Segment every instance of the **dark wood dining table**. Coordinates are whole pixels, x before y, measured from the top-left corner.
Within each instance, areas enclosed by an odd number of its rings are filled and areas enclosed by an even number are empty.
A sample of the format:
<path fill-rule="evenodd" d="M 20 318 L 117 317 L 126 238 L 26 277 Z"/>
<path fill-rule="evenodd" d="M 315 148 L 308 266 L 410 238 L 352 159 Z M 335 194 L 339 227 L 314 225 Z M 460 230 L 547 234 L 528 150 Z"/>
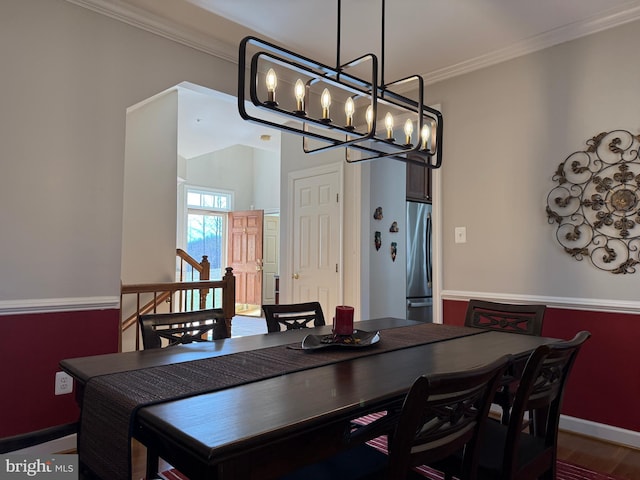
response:
<path fill-rule="evenodd" d="M 421 375 L 470 369 L 490 362 L 503 355 L 524 359 L 538 346 L 556 339 L 433 324 L 429 328 L 436 336 L 427 341 L 388 350 L 375 350 L 396 332 L 427 331 L 420 323 L 401 319 L 384 318 L 355 323 L 356 328 L 370 332 L 380 330 L 380 342 L 362 350 L 363 356 L 335 358 L 316 366 L 236 383 L 227 387 L 174 399 L 170 398 L 143 405 L 132 414 L 130 435 L 191 479 L 269 479 L 351 447 L 352 420 L 367 413 L 384 410 L 399 403 L 417 377 Z M 317 328 L 235 338 L 154 350 L 103 355 L 63 360 L 60 366 L 75 378 L 79 385 L 78 401 L 84 410 L 84 391 L 91 381 L 123 372 L 146 373 L 154 369 L 177 364 L 190 365 L 202 360 L 239 358 L 244 353 L 284 346 L 295 347 L 309 334 L 326 335 L 331 332 L 330 325 Z M 79 436 L 88 435 L 81 420 Z M 316 355 L 317 351 L 299 351 L 300 355 Z M 348 351 L 338 347 L 326 350 Z M 84 450 L 79 449 L 81 462 Z"/>

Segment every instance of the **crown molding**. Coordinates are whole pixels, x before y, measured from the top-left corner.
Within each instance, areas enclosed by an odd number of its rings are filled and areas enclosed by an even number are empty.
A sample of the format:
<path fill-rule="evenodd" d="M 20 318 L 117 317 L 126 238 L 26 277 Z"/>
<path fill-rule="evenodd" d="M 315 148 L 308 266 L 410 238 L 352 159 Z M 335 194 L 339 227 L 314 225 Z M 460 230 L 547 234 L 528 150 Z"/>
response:
<path fill-rule="evenodd" d="M 595 17 L 558 28 L 524 40 L 508 47 L 421 75 L 427 85 L 445 80 L 522 56 L 556 45 L 631 22 L 640 19 L 640 1 L 634 1 L 599 17 Z M 114 0 L 65 0 L 68 2 L 80 6 L 174 41 L 236 64 L 238 60 L 236 46 L 222 42 L 210 36 L 195 32 L 170 20 L 153 14 L 136 7 Z"/>
<path fill-rule="evenodd" d="M 149 32 L 203 52 L 207 53 L 224 60 L 237 64 L 238 60 L 237 46 L 222 42 L 210 36 L 193 31 L 170 20 L 116 0 L 65 0 L 68 2 Z"/>
<path fill-rule="evenodd" d="M 640 7 L 639 2 L 634 2 L 634 6 L 627 5 L 605 16 L 594 18 L 564 26 L 524 40 L 513 45 L 445 68 L 422 74 L 425 84 L 431 84 L 500 63 L 569 41 L 635 21 L 640 19 Z"/>

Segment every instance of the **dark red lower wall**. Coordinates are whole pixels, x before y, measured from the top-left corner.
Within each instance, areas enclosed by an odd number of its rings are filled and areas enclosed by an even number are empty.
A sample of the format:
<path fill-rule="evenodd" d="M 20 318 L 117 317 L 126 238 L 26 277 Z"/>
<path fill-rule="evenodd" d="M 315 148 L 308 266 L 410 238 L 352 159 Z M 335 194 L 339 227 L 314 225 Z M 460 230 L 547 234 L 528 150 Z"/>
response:
<path fill-rule="evenodd" d="M 94 311 L 66 312 L 0 316 L 0 363 L 3 369 L 2 393 L 0 397 L 0 438 L 26 433 L 77 421 L 79 412 L 74 395 L 54 396 L 55 372 L 59 371 L 58 363 L 61 359 L 116 352 L 118 347 L 119 310 L 100 310 Z M 573 337 L 579 330 L 588 330 L 593 334 L 581 351 L 571 375 L 564 400 L 563 413 L 570 416 L 640 432 L 640 410 L 637 405 L 640 394 L 640 315 L 548 308 L 545 316 L 543 332 L 545 336 L 567 339 Z M 467 302 L 463 301 L 444 300 L 443 305 L 444 323 L 463 325 Z"/>
<path fill-rule="evenodd" d="M 118 352 L 119 310 L 105 310 L 65 312 L 0 316 L 0 364 L 3 371 L 2 393 L 0 397 L 0 438 L 22 434 L 77 421 L 79 413 L 74 394 L 54 396 L 55 373 L 60 370 L 58 364 L 61 359 Z"/>
<path fill-rule="evenodd" d="M 545 314 L 543 329 L 543 336 L 569 339 L 582 330 L 590 331 L 592 336 L 581 349 L 568 383 L 563 405 L 563 414 L 633 431 L 640 431 L 640 410 L 637 406 L 640 398 L 640 315 L 548 308 Z M 466 301 L 444 300 L 443 305 L 443 313 L 444 323 L 463 325 L 467 305 Z"/>

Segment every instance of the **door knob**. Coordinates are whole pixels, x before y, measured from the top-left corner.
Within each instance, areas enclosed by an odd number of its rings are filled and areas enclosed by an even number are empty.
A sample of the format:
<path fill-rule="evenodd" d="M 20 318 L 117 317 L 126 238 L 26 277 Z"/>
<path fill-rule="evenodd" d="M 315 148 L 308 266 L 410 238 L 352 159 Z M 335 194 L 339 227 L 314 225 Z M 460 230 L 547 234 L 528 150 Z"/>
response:
<path fill-rule="evenodd" d="M 292 278 L 297 280 L 298 278 L 299 280 L 299 275 L 298 273 L 294 273 L 292 276 Z"/>

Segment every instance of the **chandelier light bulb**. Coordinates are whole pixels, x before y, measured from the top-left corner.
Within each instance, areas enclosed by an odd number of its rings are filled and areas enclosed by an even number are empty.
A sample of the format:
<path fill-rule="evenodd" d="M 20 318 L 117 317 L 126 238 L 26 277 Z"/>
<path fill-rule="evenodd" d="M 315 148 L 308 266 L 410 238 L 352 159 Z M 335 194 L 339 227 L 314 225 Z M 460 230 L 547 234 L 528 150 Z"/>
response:
<path fill-rule="evenodd" d="M 411 138 L 413 131 L 413 122 L 409 119 L 407 119 L 404 126 L 404 131 L 406 138 L 406 144 L 409 145 L 411 144 Z"/>
<path fill-rule="evenodd" d="M 368 128 L 368 132 L 371 132 L 373 124 L 374 115 L 373 108 L 370 104 L 366 111 L 365 115 Z"/>
<path fill-rule="evenodd" d="M 429 125 L 425 123 L 422 128 L 421 133 L 421 139 L 422 143 L 421 148 L 423 150 L 427 150 L 430 138 L 430 129 Z"/>
<path fill-rule="evenodd" d="M 322 115 L 322 120 L 330 123 L 329 112 L 329 108 L 331 104 L 331 96 L 329 91 L 326 87 L 322 93 L 321 97 Z"/>
<path fill-rule="evenodd" d="M 393 140 L 393 129 L 394 123 L 393 116 L 388 111 L 385 116 L 385 125 L 387 133 L 387 140 Z"/>
<path fill-rule="evenodd" d="M 277 85 L 277 77 L 275 72 L 272 67 L 267 71 L 266 80 L 266 84 L 268 96 L 267 104 L 275 104 L 275 92 Z"/>
<path fill-rule="evenodd" d="M 301 79 L 298 79 L 295 84 L 294 90 L 294 94 L 296 99 L 296 113 L 300 114 L 304 114 L 304 106 L 305 88 L 304 84 Z"/>
<path fill-rule="evenodd" d="M 353 116 L 355 111 L 355 107 L 353 99 L 350 97 L 346 100 L 345 104 L 346 124 L 347 128 L 353 128 Z"/>

